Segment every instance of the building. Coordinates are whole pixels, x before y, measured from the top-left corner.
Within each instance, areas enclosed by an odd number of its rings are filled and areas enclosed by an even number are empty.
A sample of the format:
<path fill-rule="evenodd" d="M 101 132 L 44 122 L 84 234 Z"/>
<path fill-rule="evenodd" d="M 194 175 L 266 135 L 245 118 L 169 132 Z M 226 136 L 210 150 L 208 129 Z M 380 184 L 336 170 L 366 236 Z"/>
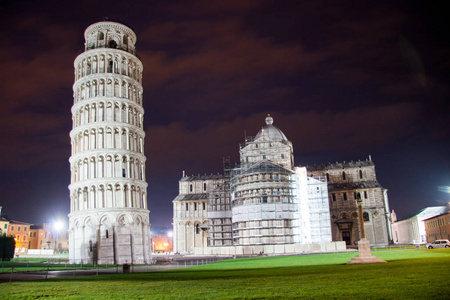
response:
<path fill-rule="evenodd" d="M 4 235 L 3 234 L 7 235 L 8 233 L 9 220 L 6 219 L 2 217 L 0 217 L 0 235 Z"/>
<path fill-rule="evenodd" d="M 172 237 L 171 237 L 167 235 L 152 235 L 152 253 L 161 254 L 165 254 L 173 252 L 173 244 Z"/>
<path fill-rule="evenodd" d="M 30 227 L 29 240 L 29 249 L 42 249 L 44 242 L 44 230 L 42 225 L 31 225 Z"/>
<path fill-rule="evenodd" d="M 446 239 L 450 240 L 450 210 L 444 213 L 424 220 L 425 228 L 426 229 L 427 243 L 431 243 L 439 239 Z"/>
<path fill-rule="evenodd" d="M 387 245 L 392 241 L 391 234 L 390 217 L 387 190 L 380 185 L 376 177 L 375 166 L 370 156 L 367 160 L 316 165 L 307 167 L 308 171 L 308 175 L 326 177 L 328 183 L 329 201 L 331 217 L 332 233 L 333 241 L 345 241 L 347 246 L 354 246 L 361 238 L 361 227 L 357 204 L 355 200 L 356 195 L 359 194 L 362 200 L 363 215 L 366 239 L 368 239 L 372 245 Z"/>
<path fill-rule="evenodd" d="M 423 244 L 427 243 L 427 233 L 425 225 L 424 220 L 440 215 L 450 210 L 450 206 L 438 206 L 436 207 L 428 207 L 421 210 L 413 214 L 402 219 L 397 221 L 396 218 L 395 213 L 393 213 L 394 216 L 392 226 L 393 235 L 393 239 L 394 243 L 401 244 Z"/>
<path fill-rule="evenodd" d="M 194 253 L 197 247 L 226 247 L 237 246 L 252 247 L 270 245 L 294 245 L 308 245 L 326 243 L 330 241 L 343 242 L 348 246 L 356 247 L 356 242 L 361 239 L 361 229 L 355 197 L 359 192 L 363 201 L 363 214 L 366 237 L 373 245 L 387 245 L 391 240 L 391 226 L 387 191 L 377 182 L 374 164 L 370 157 L 366 161 L 348 162 L 300 167 L 294 166 L 293 146 L 280 129 L 273 125 L 273 118 L 267 116 L 265 125 L 255 137 L 247 137 L 244 143 L 240 145 L 240 166 L 231 169 L 229 159 L 224 159 L 224 174 L 189 176 L 183 175 L 179 183 L 179 195 L 173 200 L 174 214 L 174 251 L 184 253 Z"/>
<path fill-rule="evenodd" d="M 11 220 L 12 221 L 9 221 L 8 231 L 8 235 L 11 235 L 15 237 L 15 253 L 16 255 L 23 254 L 27 254 L 29 247 L 29 238 L 30 226 L 33 224 L 28 223 Z"/>
<path fill-rule="evenodd" d="M 85 32 L 85 51 L 75 59 L 74 102 L 72 109 L 73 128 L 70 134 L 72 149 L 70 160 L 71 174 L 69 228 L 69 261 L 73 263 L 149 263 L 151 258 L 149 211 L 147 207 L 147 185 L 145 177 L 145 169 L 143 117 L 144 111 L 142 104 L 143 95 L 142 80 L 143 65 L 135 54 L 136 34 L 125 25 L 113 22 L 99 22 L 88 27 Z"/>
<path fill-rule="evenodd" d="M 173 228 L 170 226 L 153 226 L 151 232 L 151 240 L 152 238 L 151 247 L 152 253 L 159 254 L 167 254 L 173 252 Z"/>
<path fill-rule="evenodd" d="M 222 175 L 186 176 L 185 173 L 179 182 L 179 194 L 173 201 L 174 216 L 173 223 L 173 236 L 174 252 L 185 253 L 192 253 L 195 247 L 203 247 L 208 244 L 208 206 L 210 197 L 209 192 L 228 183 L 229 185 L 229 179 Z M 214 230 L 219 231 L 219 227 L 218 223 L 224 218 L 223 224 L 229 223 L 230 227 L 221 229 L 220 235 L 224 234 L 223 230 L 228 229 L 229 243 L 224 242 L 224 245 L 231 244 L 231 210 L 228 214 L 230 218 L 221 216 L 222 210 L 217 210 L 209 215 L 214 223 Z M 213 209 L 222 209 L 218 203 Z"/>
<path fill-rule="evenodd" d="M 8 220 L 2 216 L 2 206 L 0 206 L 0 235 L 7 234 L 8 234 L 8 232 L 9 220 Z"/>
<path fill-rule="evenodd" d="M 196 248 L 211 248 L 210 252 L 224 252 L 232 250 L 236 253 L 238 246 L 242 253 L 279 252 L 281 246 L 284 252 L 286 248 L 295 249 L 294 245 L 326 244 L 331 242 L 331 230 L 327 186 L 325 177 L 317 176 L 308 176 L 306 167 L 294 167 L 292 143 L 288 140 L 280 129 L 273 125 L 273 117 L 267 116 L 265 125 L 255 137 L 247 137 L 240 149 L 240 166 L 232 169 L 228 167 L 228 161 L 224 162 L 225 170 L 223 175 L 188 176 L 184 174 L 179 183 L 179 195 L 173 200 L 174 214 L 174 251 L 182 253 L 196 253 Z"/>
<path fill-rule="evenodd" d="M 29 244 L 29 249 L 53 250 L 56 253 L 63 253 L 69 250 L 68 237 L 68 231 L 58 228 L 54 224 L 46 223 L 44 224 L 32 225 L 30 229 Z"/>

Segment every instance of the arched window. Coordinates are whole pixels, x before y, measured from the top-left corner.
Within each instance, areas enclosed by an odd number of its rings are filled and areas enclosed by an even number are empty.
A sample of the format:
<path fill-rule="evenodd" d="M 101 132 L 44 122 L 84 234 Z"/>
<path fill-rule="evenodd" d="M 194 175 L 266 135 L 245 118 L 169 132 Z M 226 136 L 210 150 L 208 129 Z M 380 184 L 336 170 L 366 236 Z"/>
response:
<path fill-rule="evenodd" d="M 329 175 L 327 172 L 326 175 L 327 181 L 329 181 L 330 180 Z"/>
<path fill-rule="evenodd" d="M 199 234 L 200 233 L 200 229 L 199 224 L 196 224 L 195 227 L 196 234 Z"/>
<path fill-rule="evenodd" d="M 342 172 L 342 179 L 345 180 L 346 180 L 346 173 L 344 172 Z"/>
<path fill-rule="evenodd" d="M 359 170 L 359 175 L 361 180 L 363 178 L 363 174 L 362 170 Z"/>
<path fill-rule="evenodd" d="M 112 40 L 108 43 L 109 48 L 117 48 L 117 44 L 116 41 Z"/>
<path fill-rule="evenodd" d="M 370 221 L 369 214 L 368 212 L 364 212 L 363 215 L 364 222 L 369 222 Z"/>

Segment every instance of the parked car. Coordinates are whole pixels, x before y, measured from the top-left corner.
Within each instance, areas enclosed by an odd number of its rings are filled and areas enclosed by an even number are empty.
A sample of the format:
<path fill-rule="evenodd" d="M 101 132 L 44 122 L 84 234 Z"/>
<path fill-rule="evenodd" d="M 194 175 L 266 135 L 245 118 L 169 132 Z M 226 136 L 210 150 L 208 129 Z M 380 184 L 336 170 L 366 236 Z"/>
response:
<path fill-rule="evenodd" d="M 437 248 L 446 248 L 450 247 L 450 241 L 446 239 L 441 239 L 439 240 L 435 240 L 434 242 L 426 244 L 426 248 L 430 249 Z"/>

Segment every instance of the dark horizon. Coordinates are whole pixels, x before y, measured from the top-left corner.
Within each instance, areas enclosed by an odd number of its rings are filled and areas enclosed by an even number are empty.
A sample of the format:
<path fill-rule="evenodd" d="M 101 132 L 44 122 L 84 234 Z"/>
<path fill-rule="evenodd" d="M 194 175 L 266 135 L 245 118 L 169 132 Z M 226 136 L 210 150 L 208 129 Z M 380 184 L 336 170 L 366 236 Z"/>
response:
<path fill-rule="evenodd" d="M 230 156 L 233 163 L 239 162 L 239 144 L 248 136 L 256 135 L 268 114 L 293 144 L 295 165 L 304 166 L 338 161 L 365 160 L 371 155 L 380 184 L 388 190 L 390 209 L 394 209 L 399 219 L 426 207 L 443 205 L 450 200 L 450 195 L 437 189 L 441 186 L 450 186 L 450 166 L 449 145 L 450 135 L 449 66 L 450 42 L 448 32 L 449 22 L 442 4 L 413 1 L 379 1 L 375 3 L 330 4 L 326 1 L 186 1 L 129 3 L 126 8 L 114 1 L 105 6 L 102 2 L 83 1 L 67 3 L 58 1 L 10 1 L 1 4 L 2 36 L 0 82 L 3 93 L 0 125 L 3 141 L 1 149 L 1 211 L 11 219 L 31 223 L 40 223 L 61 219 L 68 222 L 70 170 L 69 163 L 73 74 L 73 61 L 84 48 L 84 31 L 89 25 L 103 20 L 104 16 L 129 26 L 137 35 L 136 53 L 143 63 L 145 152 L 147 159 L 148 204 L 150 209 L 150 223 L 154 226 L 170 226 L 172 219 L 172 201 L 178 193 L 178 181 L 184 171 L 189 174 L 222 173 L 222 158 Z"/>

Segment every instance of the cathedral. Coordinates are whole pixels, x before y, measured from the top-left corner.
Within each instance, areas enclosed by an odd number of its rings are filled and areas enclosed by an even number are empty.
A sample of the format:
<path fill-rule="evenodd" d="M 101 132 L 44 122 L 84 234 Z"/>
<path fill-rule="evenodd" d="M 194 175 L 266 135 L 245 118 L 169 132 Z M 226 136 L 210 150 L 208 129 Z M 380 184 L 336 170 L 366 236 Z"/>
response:
<path fill-rule="evenodd" d="M 147 184 L 145 178 L 145 167 L 143 118 L 144 112 L 142 104 L 142 77 L 143 65 L 135 54 L 136 35 L 129 27 L 114 22 L 99 22 L 88 27 L 85 32 L 85 51 L 75 59 L 74 103 L 72 107 L 73 128 L 70 134 L 72 149 L 70 160 L 71 171 L 69 229 L 69 261 L 73 263 L 112 264 L 135 263 L 147 263 L 151 261 L 149 211 L 147 207 Z"/>
<path fill-rule="evenodd" d="M 240 145 L 240 166 L 230 169 L 228 160 L 224 158 L 224 173 L 216 175 L 188 176 L 184 173 L 179 182 L 179 194 L 173 201 L 173 227 L 174 251 L 180 253 L 210 254 L 219 253 L 226 254 L 235 253 L 250 254 L 265 252 L 278 253 L 318 251 L 330 251 L 354 247 L 361 236 L 357 205 L 355 199 L 357 192 L 362 196 L 364 224 L 367 238 L 372 244 L 385 245 L 390 241 L 389 209 L 386 190 L 382 188 L 376 179 L 374 164 L 371 160 L 315 166 L 294 166 L 293 146 L 280 129 L 273 125 L 273 118 L 269 116 L 265 119 L 265 124 L 255 137 L 247 137 L 244 143 Z"/>

